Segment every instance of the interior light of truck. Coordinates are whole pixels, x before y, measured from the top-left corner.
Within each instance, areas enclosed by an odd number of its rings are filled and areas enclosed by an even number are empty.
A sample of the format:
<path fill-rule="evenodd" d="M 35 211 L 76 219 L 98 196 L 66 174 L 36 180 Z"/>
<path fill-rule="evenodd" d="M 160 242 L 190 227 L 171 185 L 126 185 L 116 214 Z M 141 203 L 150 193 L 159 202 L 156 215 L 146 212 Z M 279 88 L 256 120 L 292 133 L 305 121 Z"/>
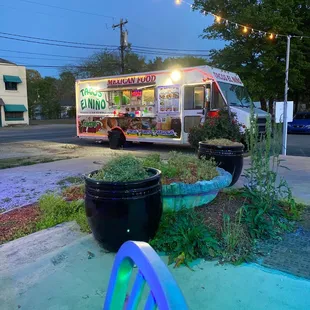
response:
<path fill-rule="evenodd" d="M 181 78 L 181 72 L 177 70 L 176 70 L 172 72 L 171 75 L 171 79 L 175 82 L 179 81 Z"/>

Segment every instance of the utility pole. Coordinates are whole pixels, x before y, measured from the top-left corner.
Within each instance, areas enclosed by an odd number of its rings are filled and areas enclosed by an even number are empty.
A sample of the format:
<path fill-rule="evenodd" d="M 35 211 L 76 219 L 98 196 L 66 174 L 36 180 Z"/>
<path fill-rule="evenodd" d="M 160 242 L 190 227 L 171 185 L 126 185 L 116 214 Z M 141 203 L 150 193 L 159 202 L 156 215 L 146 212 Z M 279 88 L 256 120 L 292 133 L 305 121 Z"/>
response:
<path fill-rule="evenodd" d="M 283 128 L 282 147 L 282 155 L 286 156 L 287 146 L 287 102 L 289 86 L 288 85 L 289 75 L 289 71 L 290 51 L 290 43 L 291 37 L 289 34 L 287 37 L 287 41 L 286 60 L 285 79 L 285 85 L 284 100 L 284 104 L 283 117 Z"/>
<path fill-rule="evenodd" d="M 126 20 L 120 19 L 120 23 L 119 24 L 115 24 L 111 27 L 114 29 L 119 27 L 120 29 L 120 45 L 121 63 L 121 72 L 123 75 L 125 70 L 124 61 L 124 53 L 125 49 L 128 45 L 127 36 L 127 31 L 123 31 L 123 26 L 129 22 Z"/>

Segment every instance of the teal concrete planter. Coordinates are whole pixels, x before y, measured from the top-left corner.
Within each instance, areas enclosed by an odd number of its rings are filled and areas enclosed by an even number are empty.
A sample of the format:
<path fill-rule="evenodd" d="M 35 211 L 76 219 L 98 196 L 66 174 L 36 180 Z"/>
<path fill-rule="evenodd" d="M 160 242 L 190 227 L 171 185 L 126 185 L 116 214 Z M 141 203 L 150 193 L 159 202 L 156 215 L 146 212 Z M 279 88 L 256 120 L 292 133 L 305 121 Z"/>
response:
<path fill-rule="evenodd" d="M 218 194 L 219 190 L 229 186 L 232 180 L 232 175 L 226 171 L 220 168 L 217 168 L 219 175 L 211 180 L 207 181 L 199 181 L 193 184 L 177 183 L 172 183 L 168 185 L 162 185 L 163 210 L 165 211 L 169 210 L 173 211 L 177 211 L 183 208 L 192 208 L 204 205 L 212 201 Z"/>

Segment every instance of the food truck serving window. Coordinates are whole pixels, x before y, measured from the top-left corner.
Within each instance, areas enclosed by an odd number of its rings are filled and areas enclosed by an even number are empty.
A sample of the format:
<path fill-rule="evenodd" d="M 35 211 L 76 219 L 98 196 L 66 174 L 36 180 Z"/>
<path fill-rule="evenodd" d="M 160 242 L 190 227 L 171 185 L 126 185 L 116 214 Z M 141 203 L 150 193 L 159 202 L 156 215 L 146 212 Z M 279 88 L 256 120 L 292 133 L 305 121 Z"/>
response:
<path fill-rule="evenodd" d="M 123 105 L 121 106 L 130 105 L 153 105 L 155 100 L 155 89 L 153 88 L 149 88 L 147 89 L 143 89 L 121 90 L 112 90 L 107 92 L 107 94 L 109 106 L 118 106 Z"/>

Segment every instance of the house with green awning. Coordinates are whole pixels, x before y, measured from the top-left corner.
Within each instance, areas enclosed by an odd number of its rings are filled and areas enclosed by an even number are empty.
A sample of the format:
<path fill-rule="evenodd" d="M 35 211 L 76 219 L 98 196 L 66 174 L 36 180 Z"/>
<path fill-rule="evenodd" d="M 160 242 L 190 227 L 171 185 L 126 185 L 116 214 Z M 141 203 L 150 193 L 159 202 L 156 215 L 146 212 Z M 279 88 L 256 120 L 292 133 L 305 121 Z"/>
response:
<path fill-rule="evenodd" d="M 3 127 L 13 125 L 29 125 L 28 106 L 27 94 L 26 71 L 26 67 L 17 65 L 16 64 L 1 58 L 0 59 L 0 127 Z"/>

